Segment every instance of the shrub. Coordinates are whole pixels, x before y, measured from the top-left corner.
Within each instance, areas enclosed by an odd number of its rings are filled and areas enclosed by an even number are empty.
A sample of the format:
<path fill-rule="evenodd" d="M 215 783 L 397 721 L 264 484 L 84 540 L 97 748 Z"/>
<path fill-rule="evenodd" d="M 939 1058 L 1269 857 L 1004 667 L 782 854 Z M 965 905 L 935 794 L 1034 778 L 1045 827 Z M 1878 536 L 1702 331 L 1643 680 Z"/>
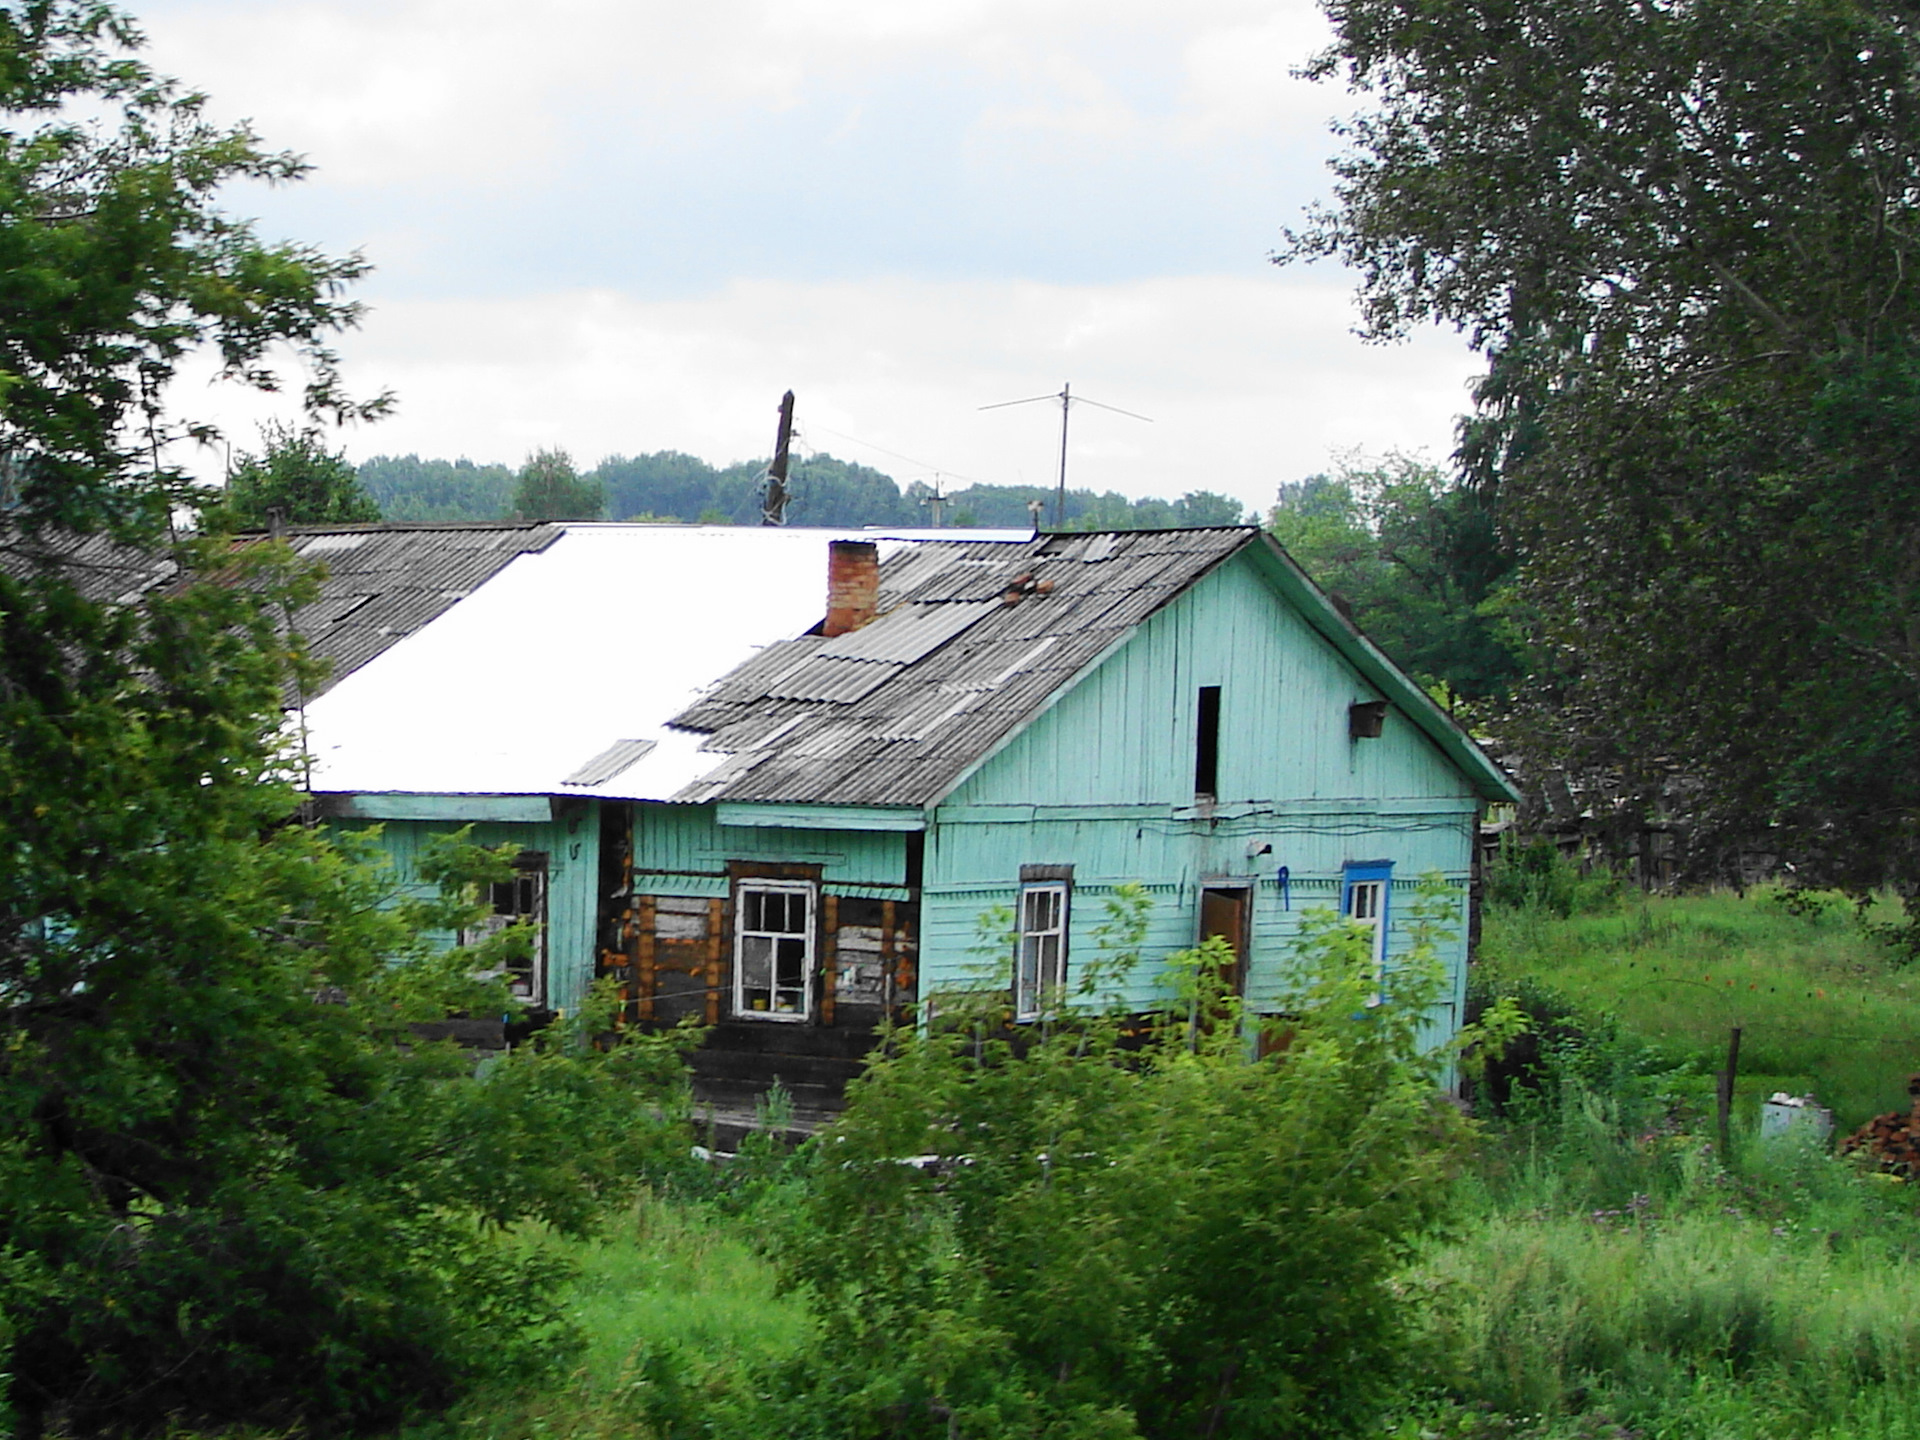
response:
<path fill-rule="evenodd" d="M 1510 832 L 1502 835 L 1499 850 L 1486 875 L 1486 898 L 1489 904 L 1517 910 L 1537 910 L 1565 919 L 1576 913 L 1595 913 L 1611 909 L 1619 902 L 1622 886 L 1618 874 L 1602 866 L 1587 874 L 1548 839 L 1537 837 L 1523 844 Z"/>
<path fill-rule="evenodd" d="M 1297 1012 L 1268 1038 L 1281 1051 L 1255 1062 L 1249 1050 L 1260 1028 L 1222 979 L 1232 953 L 1218 940 L 1173 959 L 1174 1004 L 1147 1018 L 1055 1006 L 1051 1022 L 1007 1032 L 1004 994 L 981 994 L 971 1011 L 949 1007 L 939 1028 L 897 1033 L 852 1092 L 846 1115 L 811 1147 L 811 1188 L 791 1238 L 775 1254 L 789 1284 L 808 1296 L 821 1324 L 821 1347 L 771 1386 L 759 1432 L 832 1436 L 1045 1435 L 1049 1436 L 1364 1434 L 1403 1368 L 1409 1314 L 1391 1283 L 1416 1238 L 1438 1215 L 1466 1127 L 1436 1087 L 1446 1056 L 1420 1053 L 1417 1035 L 1438 987 L 1429 926 L 1417 953 L 1391 969 L 1378 1004 L 1368 942 L 1347 921 L 1318 912 L 1303 925 Z"/>

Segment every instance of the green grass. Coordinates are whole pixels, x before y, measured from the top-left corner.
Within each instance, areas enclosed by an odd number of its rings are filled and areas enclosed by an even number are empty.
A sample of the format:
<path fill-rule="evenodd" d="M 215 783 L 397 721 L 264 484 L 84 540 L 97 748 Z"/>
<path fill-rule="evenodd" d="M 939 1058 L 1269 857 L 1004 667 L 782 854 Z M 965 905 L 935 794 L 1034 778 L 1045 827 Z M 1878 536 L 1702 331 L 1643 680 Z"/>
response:
<path fill-rule="evenodd" d="M 652 1433 L 637 1418 L 662 1386 L 688 1388 L 695 1408 L 703 1385 L 723 1389 L 726 1376 L 746 1362 L 783 1357 L 803 1349 L 811 1337 L 811 1323 L 798 1300 L 775 1294 L 772 1265 L 750 1243 L 758 1227 L 773 1222 L 770 1213 L 727 1214 L 713 1204 L 681 1203 L 647 1197 L 608 1223 L 599 1237 L 583 1242 L 541 1232 L 527 1238 L 576 1262 L 580 1272 L 565 1296 L 567 1312 L 589 1341 L 570 1373 L 539 1384 L 504 1382 L 470 1399 L 441 1420 L 408 1431 L 403 1440 L 614 1440 L 648 1440 Z"/>
<path fill-rule="evenodd" d="M 749 1243 L 757 1224 L 755 1216 L 727 1217 L 712 1210 L 647 1199 L 595 1241 L 563 1245 L 582 1265 L 582 1274 L 570 1291 L 569 1312 L 593 1339 L 581 1366 L 591 1382 L 610 1384 L 636 1348 L 674 1344 L 700 1355 L 777 1355 L 797 1349 L 809 1336 L 809 1323 L 799 1301 L 775 1294 L 772 1267 Z"/>
<path fill-rule="evenodd" d="M 1906 1081 L 1920 1066 L 1920 966 L 1902 969 L 1891 963 L 1888 950 L 1861 930 L 1847 907 L 1836 903 L 1811 919 L 1788 913 L 1765 891 L 1746 896 L 1630 897 L 1614 912 L 1559 919 L 1541 910 L 1488 909 L 1480 953 L 1482 965 L 1502 977 L 1535 979 L 1587 1010 L 1612 1014 L 1626 1031 L 1709 1074 L 1723 1066 L 1729 1028 L 1742 1027 L 1740 1106 L 1746 1116 L 1773 1090 L 1813 1091 L 1848 1129 L 1875 1113 L 1907 1108 Z"/>

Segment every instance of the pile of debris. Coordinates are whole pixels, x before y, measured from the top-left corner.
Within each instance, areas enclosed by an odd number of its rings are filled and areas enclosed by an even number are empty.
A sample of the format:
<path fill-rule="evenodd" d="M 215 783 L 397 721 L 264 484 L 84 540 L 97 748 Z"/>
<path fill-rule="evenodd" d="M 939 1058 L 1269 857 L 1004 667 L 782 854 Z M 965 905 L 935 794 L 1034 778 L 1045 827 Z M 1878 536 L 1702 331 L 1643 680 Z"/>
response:
<path fill-rule="evenodd" d="M 1911 1180 L 1920 1175 L 1920 1074 L 1909 1079 L 1908 1090 L 1911 1102 L 1908 1112 L 1890 1112 L 1873 1118 L 1842 1143 L 1841 1152 L 1873 1161 L 1877 1170 Z"/>

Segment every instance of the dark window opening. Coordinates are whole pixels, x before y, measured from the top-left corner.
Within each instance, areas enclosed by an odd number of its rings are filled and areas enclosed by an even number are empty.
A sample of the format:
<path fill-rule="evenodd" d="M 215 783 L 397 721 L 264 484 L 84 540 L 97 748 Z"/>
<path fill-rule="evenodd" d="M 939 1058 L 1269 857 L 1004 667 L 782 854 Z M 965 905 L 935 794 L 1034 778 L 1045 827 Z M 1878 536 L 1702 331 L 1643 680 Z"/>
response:
<path fill-rule="evenodd" d="M 461 944 L 476 945 L 511 927 L 524 926 L 531 931 L 523 945 L 513 947 L 502 959 L 501 971 L 513 995 L 536 1007 L 546 1004 L 546 917 L 547 855 L 537 852 L 523 852 L 515 858 L 513 878 L 489 884 L 485 893 L 489 912 L 475 928 L 462 932 Z"/>
<path fill-rule="evenodd" d="M 1202 686 L 1198 692 L 1194 790 L 1197 796 L 1215 796 L 1218 792 L 1219 732 L 1221 697 L 1221 686 Z"/>
<path fill-rule="evenodd" d="M 905 884 L 916 892 L 923 886 L 926 835 L 923 831 L 907 832 L 905 851 Z"/>

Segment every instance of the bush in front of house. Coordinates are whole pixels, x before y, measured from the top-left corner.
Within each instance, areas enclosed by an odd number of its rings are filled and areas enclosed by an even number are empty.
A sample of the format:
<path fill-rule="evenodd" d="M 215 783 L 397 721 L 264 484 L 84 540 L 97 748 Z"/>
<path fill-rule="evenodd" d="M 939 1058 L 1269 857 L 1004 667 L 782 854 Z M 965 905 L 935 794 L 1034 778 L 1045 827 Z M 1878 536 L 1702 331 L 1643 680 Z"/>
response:
<path fill-rule="evenodd" d="M 800 1437 L 1041 1435 L 1083 1437 L 1366 1433 L 1404 1372 L 1410 1314 L 1391 1281 L 1440 1212 L 1469 1127 L 1439 1096 L 1440 1055 L 1420 1053 L 1417 1033 L 1438 982 L 1429 920 L 1417 950 L 1376 985 L 1367 940 L 1338 916 L 1310 917 L 1300 949 L 1296 1013 L 1265 1025 L 1267 1057 L 1251 1057 L 1260 1030 L 1224 977 L 1232 954 L 1217 940 L 1174 958 L 1170 1005 L 1147 1018 L 1073 1009 L 1057 996 L 1041 1021 L 1009 1030 L 1004 992 L 946 998 L 931 1027 L 897 1032 L 852 1092 L 846 1115 L 811 1146 L 809 1188 L 770 1249 L 787 1287 L 807 1298 L 818 1328 L 816 1345 L 708 1412 L 704 1424 Z"/>

